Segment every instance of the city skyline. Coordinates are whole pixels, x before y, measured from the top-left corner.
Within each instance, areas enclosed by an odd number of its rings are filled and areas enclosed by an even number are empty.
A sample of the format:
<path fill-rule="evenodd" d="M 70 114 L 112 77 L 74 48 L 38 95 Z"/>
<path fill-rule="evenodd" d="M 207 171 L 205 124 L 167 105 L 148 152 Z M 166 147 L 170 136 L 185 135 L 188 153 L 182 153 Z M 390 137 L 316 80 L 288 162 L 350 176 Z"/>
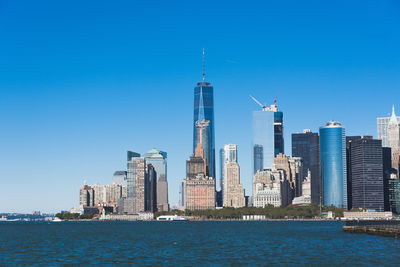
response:
<path fill-rule="evenodd" d="M 305 6 L 292 2 L 292 6 L 301 8 L 305 14 L 267 3 L 252 18 L 237 5 L 233 5 L 231 13 L 250 20 L 242 24 L 227 17 L 236 29 L 219 34 L 227 25 L 218 19 L 224 4 L 218 4 L 209 11 L 210 19 L 197 24 L 198 15 L 191 19 L 184 15 L 188 25 L 180 27 L 174 20 L 166 18 L 166 28 L 151 24 L 144 26 L 137 21 L 148 15 L 153 18 L 149 5 L 142 7 L 146 12 L 131 20 L 130 14 L 121 7 L 113 7 L 114 24 L 96 26 L 88 20 L 102 21 L 90 11 L 91 5 L 82 4 L 82 13 L 71 9 L 52 15 L 50 11 L 58 10 L 58 4 L 53 3 L 41 10 L 33 4 L 22 7 L 12 3 L 2 6 L 7 12 L 0 19 L 0 29 L 7 41 L 0 44 L 0 74 L 0 118 L 2 125 L 0 136 L 0 204 L 0 212 L 29 212 L 39 209 L 43 212 L 55 212 L 76 206 L 78 190 L 85 179 L 90 184 L 109 184 L 114 172 L 126 168 L 126 151 L 131 150 L 143 154 L 153 147 L 168 152 L 168 196 L 171 207 L 178 204 L 180 183 L 185 176 L 185 161 L 192 153 L 193 87 L 201 78 L 201 49 L 205 47 L 207 55 L 207 79 L 214 85 L 215 127 L 215 148 L 217 152 L 226 144 L 238 144 L 240 178 L 247 195 L 251 194 L 252 173 L 251 152 L 251 114 L 259 108 L 247 95 L 251 94 L 272 104 L 277 94 L 278 108 L 284 112 L 285 154 L 291 155 L 291 135 L 310 128 L 314 133 L 329 120 L 339 120 L 346 128 L 346 135 L 366 135 L 377 136 L 376 118 L 390 115 L 392 104 L 399 110 L 400 56 L 397 48 L 400 40 L 399 20 L 389 4 L 376 4 L 361 7 L 353 3 L 345 6 L 350 10 L 332 9 L 332 16 L 341 16 L 343 20 L 333 24 L 315 11 L 325 9 L 315 4 L 310 12 Z M 62 24 L 70 11 L 79 23 L 68 25 Z M 204 6 L 186 6 L 184 11 L 193 15 L 193 10 L 206 11 Z M 169 40 L 164 32 L 169 25 L 176 41 Z M 197 41 L 198 34 L 202 30 L 212 38 Z M 108 14 L 106 5 L 98 4 L 99 14 Z M 23 16 L 32 22 L 30 26 L 17 21 Z M 146 37 L 144 44 L 137 43 L 134 35 Z M 162 6 L 163 10 L 173 11 L 173 7 Z M 235 43 L 238 36 L 247 41 Z M 281 17 L 273 14 L 273 10 L 279 10 Z M 11 202 L 17 192 L 20 198 Z M 126 36 L 125 32 L 132 32 L 132 37 Z M 298 21 L 303 15 L 308 18 Z M 218 157 L 214 166 L 219 166 Z M 147 33 L 154 30 L 154 36 Z"/>

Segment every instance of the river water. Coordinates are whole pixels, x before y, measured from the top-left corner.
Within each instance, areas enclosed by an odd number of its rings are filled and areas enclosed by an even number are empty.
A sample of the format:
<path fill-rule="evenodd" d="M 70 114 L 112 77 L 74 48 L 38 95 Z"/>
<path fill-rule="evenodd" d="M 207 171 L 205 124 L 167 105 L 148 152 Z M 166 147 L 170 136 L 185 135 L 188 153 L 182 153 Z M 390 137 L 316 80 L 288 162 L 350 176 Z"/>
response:
<path fill-rule="evenodd" d="M 160 265 L 190 266 L 197 265 L 219 266 L 240 265 L 329 265 L 333 266 L 346 265 L 385 265 L 400 266 L 400 239 L 360 234 L 343 233 L 342 228 L 343 224 L 339 222 L 280 221 L 274 222 L 229 221 L 145 222 L 95 222 L 62 222 L 58 223 L 36 222 L 0 222 L 0 265 L 49 265 L 76 264 L 89 265 L 100 264 L 111 265 L 116 264 L 149 266 Z"/>

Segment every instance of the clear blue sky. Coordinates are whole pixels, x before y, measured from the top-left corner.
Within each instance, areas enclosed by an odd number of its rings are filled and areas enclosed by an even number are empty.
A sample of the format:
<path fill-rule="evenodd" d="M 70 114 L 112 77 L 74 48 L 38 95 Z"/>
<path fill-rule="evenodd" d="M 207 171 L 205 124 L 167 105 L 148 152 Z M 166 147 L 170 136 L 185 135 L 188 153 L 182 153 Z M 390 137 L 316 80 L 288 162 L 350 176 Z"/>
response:
<path fill-rule="evenodd" d="M 155 147 L 168 152 L 168 173 L 170 204 L 178 204 L 179 184 L 185 176 L 185 161 L 192 152 L 193 87 L 201 78 L 201 50 L 206 48 L 206 79 L 214 85 L 216 149 L 227 143 L 238 143 L 241 180 L 249 193 L 251 182 L 251 112 L 259 108 L 247 95 L 252 94 L 269 105 L 278 94 L 278 104 L 284 115 L 286 150 L 290 154 L 290 135 L 307 127 L 315 131 L 328 120 L 335 119 L 343 122 L 349 135 L 376 135 L 376 117 L 387 115 L 394 103 L 400 114 L 400 3 L 396 1 L 173 1 L 0 1 L 0 212 L 30 212 L 35 209 L 51 213 L 78 205 L 78 191 L 83 182 L 108 184 L 115 170 L 125 170 L 127 149 L 143 153 Z"/>

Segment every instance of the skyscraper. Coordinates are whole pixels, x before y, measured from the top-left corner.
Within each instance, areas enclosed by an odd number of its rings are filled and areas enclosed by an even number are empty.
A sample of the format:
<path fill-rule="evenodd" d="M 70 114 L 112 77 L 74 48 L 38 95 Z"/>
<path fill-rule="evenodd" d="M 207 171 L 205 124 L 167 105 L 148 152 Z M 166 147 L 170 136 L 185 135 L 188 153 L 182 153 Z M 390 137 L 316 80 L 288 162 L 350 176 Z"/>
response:
<path fill-rule="evenodd" d="M 351 208 L 364 208 L 379 211 L 384 211 L 384 199 L 383 172 L 382 149 L 381 140 L 375 140 L 370 136 L 365 136 L 365 137 L 353 139 L 351 142 L 350 151 L 350 170 L 348 170 L 351 175 L 350 179 L 351 185 Z"/>
<path fill-rule="evenodd" d="M 226 177 L 224 185 L 223 206 L 226 207 L 232 207 L 237 208 L 245 206 L 245 199 L 243 186 L 240 183 L 240 167 L 236 161 L 227 162 L 225 171 L 226 173 L 225 177 Z"/>
<path fill-rule="evenodd" d="M 126 202 L 124 199 L 123 208 L 123 213 L 132 214 L 136 214 L 140 212 L 149 211 L 155 211 L 156 195 L 156 172 L 154 168 L 150 163 L 146 163 L 146 159 L 144 157 L 140 157 L 140 154 L 128 151 L 127 176 L 127 197 Z"/>
<path fill-rule="evenodd" d="M 284 154 L 284 136 L 283 117 L 283 113 L 284 112 L 276 110 L 274 114 L 274 155 L 276 156 L 280 153 Z"/>
<path fill-rule="evenodd" d="M 347 208 L 347 179 L 346 156 L 346 150 L 345 127 L 341 125 L 338 121 L 329 121 L 326 126 L 320 127 L 320 155 L 321 169 L 323 184 L 323 198 L 324 204 L 330 206 L 343 207 Z"/>
<path fill-rule="evenodd" d="M 262 170 L 267 168 L 271 168 L 275 154 L 275 149 L 274 142 L 275 138 L 274 131 L 274 110 L 269 108 L 263 108 L 263 110 L 253 111 L 252 122 L 253 133 L 252 144 L 253 166 L 253 171 L 255 174 L 258 170 Z"/>
<path fill-rule="evenodd" d="M 252 96 L 250 96 L 256 103 L 262 107 L 262 110 L 254 111 L 253 110 L 252 123 L 253 132 L 252 147 L 253 171 L 254 175 L 257 171 L 272 167 L 274 157 L 280 153 L 284 153 L 283 123 L 283 112 L 279 111 L 277 107 L 276 102 L 268 107 L 262 104 Z"/>
<path fill-rule="evenodd" d="M 154 167 L 157 174 L 157 190 L 156 188 L 157 196 L 157 207 L 158 211 L 169 211 L 168 197 L 168 193 L 167 170 L 167 153 L 156 149 L 153 149 L 149 151 L 144 155 L 146 162 L 151 163 Z"/>
<path fill-rule="evenodd" d="M 387 146 L 391 148 L 392 156 L 392 168 L 399 170 L 400 145 L 400 123 L 395 114 L 395 110 L 393 105 L 392 114 L 389 121 L 387 129 Z"/>
<path fill-rule="evenodd" d="M 205 157 L 204 158 L 205 153 L 203 145 L 203 137 L 206 136 L 202 134 L 203 130 L 207 131 L 203 128 L 203 124 L 197 124 L 196 127 L 199 128 L 198 132 L 199 141 L 195 149 L 195 154 L 191 156 L 187 163 L 187 172 L 186 179 L 183 180 L 183 186 L 182 190 L 184 195 L 183 200 L 185 209 L 195 210 L 200 209 L 214 209 L 215 207 L 216 196 L 215 187 L 215 180 L 211 177 L 207 176 L 208 170 Z"/>
<path fill-rule="evenodd" d="M 193 128 L 193 153 L 195 153 L 195 150 L 199 141 L 199 134 L 198 127 L 195 125 L 198 123 L 208 121 L 207 137 L 203 141 L 205 148 L 204 152 L 207 165 L 209 171 L 209 175 L 215 179 L 215 144 L 214 121 L 214 109 L 213 92 L 213 88 L 210 83 L 205 81 L 204 62 L 204 48 L 203 50 L 203 78 L 201 82 L 197 83 L 197 85 L 194 89 L 194 105 Z"/>
<path fill-rule="evenodd" d="M 319 137 L 318 133 L 313 133 L 308 129 L 303 131 L 303 133 L 298 133 L 292 134 L 292 156 L 297 157 L 301 157 L 303 160 L 303 177 L 306 177 L 308 173 L 308 169 L 311 173 L 311 199 L 312 203 L 320 203 L 321 199 L 322 189 L 322 183 L 320 171 L 319 144 Z"/>
<path fill-rule="evenodd" d="M 352 146 L 354 141 L 361 139 L 361 136 L 346 136 L 346 158 L 347 178 L 347 207 L 350 211 L 352 208 L 352 177 L 351 158 L 352 158 L 351 149 Z"/>
<path fill-rule="evenodd" d="M 387 139 L 387 135 L 388 125 L 391 118 L 392 117 L 380 117 L 378 118 L 377 119 L 377 133 L 378 139 L 382 140 L 382 146 L 384 147 L 388 147 Z M 400 121 L 400 116 L 396 118 L 398 119 L 396 120 Z"/>
<path fill-rule="evenodd" d="M 235 144 L 226 144 L 220 151 L 220 173 L 221 171 L 220 178 L 221 179 L 220 183 L 222 194 L 223 197 L 224 193 L 224 192 L 226 184 L 226 167 L 229 162 L 237 162 L 237 145 Z"/>

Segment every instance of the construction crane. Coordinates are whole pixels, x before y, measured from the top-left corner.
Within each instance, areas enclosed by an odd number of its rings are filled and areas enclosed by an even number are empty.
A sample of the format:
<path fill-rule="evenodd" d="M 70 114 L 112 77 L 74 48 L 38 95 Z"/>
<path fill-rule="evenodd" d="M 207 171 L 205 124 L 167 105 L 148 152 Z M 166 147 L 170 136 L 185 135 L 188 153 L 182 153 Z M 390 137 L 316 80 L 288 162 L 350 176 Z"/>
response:
<path fill-rule="evenodd" d="M 268 107 L 264 104 L 265 105 L 262 104 L 255 98 L 251 95 L 249 95 L 258 105 L 262 107 L 263 110 L 266 110 L 267 108 Z"/>

